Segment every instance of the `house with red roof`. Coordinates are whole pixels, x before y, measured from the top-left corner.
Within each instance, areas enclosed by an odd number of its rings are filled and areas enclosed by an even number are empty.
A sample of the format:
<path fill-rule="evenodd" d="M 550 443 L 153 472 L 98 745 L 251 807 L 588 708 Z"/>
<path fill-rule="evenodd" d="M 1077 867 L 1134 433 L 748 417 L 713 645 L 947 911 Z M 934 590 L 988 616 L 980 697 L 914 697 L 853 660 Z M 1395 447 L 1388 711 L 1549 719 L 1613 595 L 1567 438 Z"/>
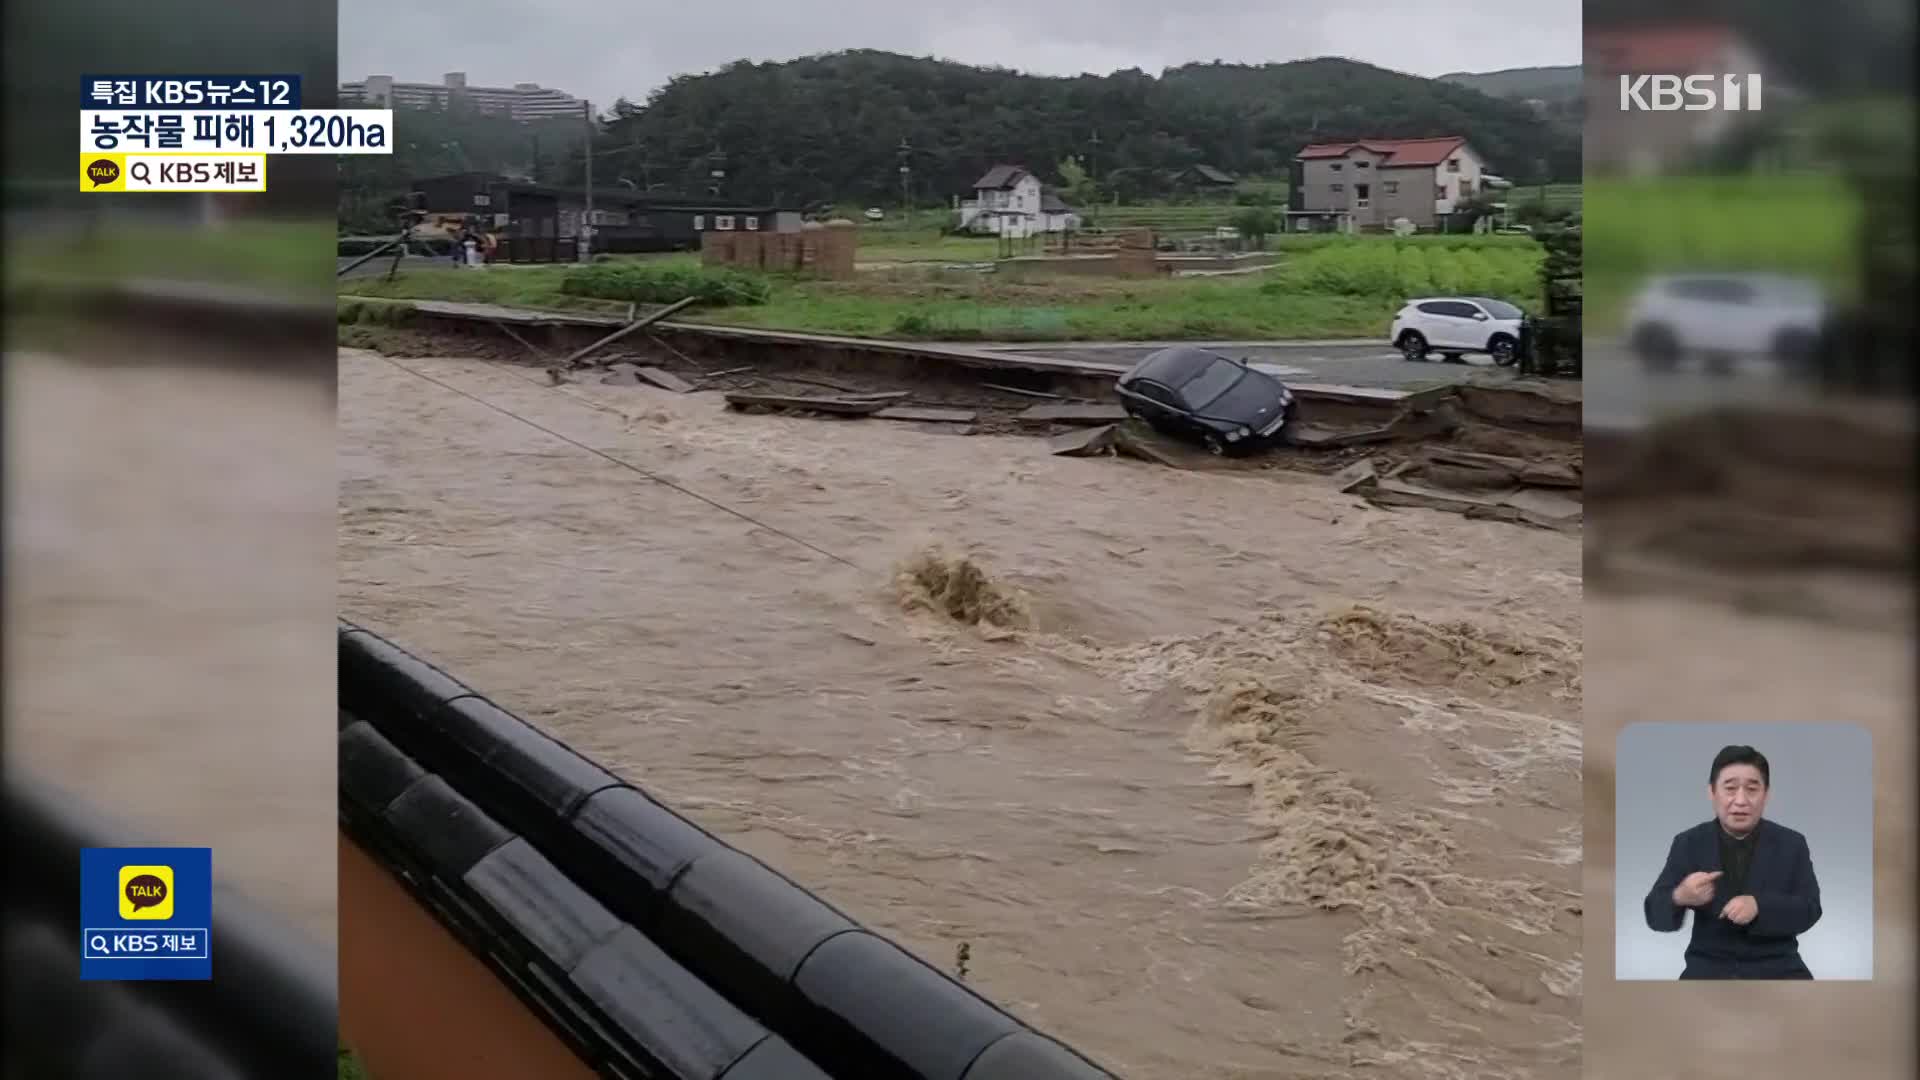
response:
<path fill-rule="evenodd" d="M 1630 111 L 1620 108 L 1620 79 L 1644 75 L 1761 75 L 1768 100 L 1782 100 L 1782 88 L 1774 85 L 1767 65 L 1734 28 L 1718 23 L 1660 23 L 1589 29 L 1585 36 L 1583 61 L 1587 107 L 1583 159 L 1588 170 L 1645 174 L 1673 167 L 1727 135 L 1742 118 L 1753 115 L 1720 110 Z"/>
<path fill-rule="evenodd" d="M 1368 139 L 1307 145 L 1295 157 L 1288 215 L 1290 229 L 1351 231 L 1385 228 L 1402 218 L 1423 229 L 1439 228 L 1458 204 L 1479 194 L 1484 188 L 1485 162 L 1462 135 L 1413 139 Z"/>

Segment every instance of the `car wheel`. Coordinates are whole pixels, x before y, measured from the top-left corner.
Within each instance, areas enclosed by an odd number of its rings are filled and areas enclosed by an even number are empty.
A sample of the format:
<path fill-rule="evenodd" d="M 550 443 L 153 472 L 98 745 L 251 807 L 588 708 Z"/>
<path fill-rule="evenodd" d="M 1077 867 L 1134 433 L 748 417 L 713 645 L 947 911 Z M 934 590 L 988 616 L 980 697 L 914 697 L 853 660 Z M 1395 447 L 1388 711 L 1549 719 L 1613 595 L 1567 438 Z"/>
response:
<path fill-rule="evenodd" d="M 1792 329 L 1781 332 L 1774 341 L 1773 352 L 1776 359 L 1793 374 L 1803 375 L 1811 372 L 1819 345 L 1819 337 L 1814 333 L 1806 330 Z"/>
<path fill-rule="evenodd" d="M 1646 370 L 1662 372 L 1672 371 L 1677 366 L 1680 352 L 1678 342 L 1670 331 L 1657 325 L 1640 329 L 1633 338 L 1633 350 L 1637 354 Z"/>
<path fill-rule="evenodd" d="M 1398 342 L 1403 359 L 1412 362 L 1422 362 L 1427 359 L 1428 351 L 1428 344 L 1423 335 L 1416 331 L 1406 331 Z"/>
<path fill-rule="evenodd" d="M 1489 345 L 1489 353 L 1495 365 L 1502 367 L 1510 367 L 1518 360 L 1517 342 L 1513 338 L 1503 334 L 1493 338 Z"/>

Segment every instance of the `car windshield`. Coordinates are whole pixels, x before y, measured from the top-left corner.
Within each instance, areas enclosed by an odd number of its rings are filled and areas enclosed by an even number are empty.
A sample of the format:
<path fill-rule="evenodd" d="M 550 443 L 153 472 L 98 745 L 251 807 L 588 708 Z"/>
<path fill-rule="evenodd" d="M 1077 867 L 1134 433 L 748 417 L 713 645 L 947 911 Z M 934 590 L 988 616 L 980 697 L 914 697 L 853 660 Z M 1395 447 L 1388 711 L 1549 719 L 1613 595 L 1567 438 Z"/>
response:
<path fill-rule="evenodd" d="M 1494 299 L 1481 298 L 1476 301 L 1495 319 L 1509 320 L 1523 317 L 1524 312 L 1516 306 L 1506 302 Z"/>
<path fill-rule="evenodd" d="M 1189 406 L 1197 410 L 1205 408 L 1233 387 L 1246 372 L 1242 367 L 1222 358 L 1216 358 L 1205 368 L 1182 386 L 1181 393 Z"/>

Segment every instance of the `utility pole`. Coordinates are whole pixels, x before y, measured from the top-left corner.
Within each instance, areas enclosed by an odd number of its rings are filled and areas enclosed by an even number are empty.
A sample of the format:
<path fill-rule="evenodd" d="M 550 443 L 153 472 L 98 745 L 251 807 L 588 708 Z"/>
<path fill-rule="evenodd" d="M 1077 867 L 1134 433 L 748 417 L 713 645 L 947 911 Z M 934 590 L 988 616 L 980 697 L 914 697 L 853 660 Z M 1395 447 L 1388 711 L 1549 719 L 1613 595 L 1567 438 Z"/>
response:
<path fill-rule="evenodd" d="M 593 175 L 593 143 L 594 125 L 591 103 L 583 101 L 583 117 L 585 124 L 585 221 L 579 229 L 577 254 L 579 262 L 589 262 L 592 243 L 594 208 Z"/>
<path fill-rule="evenodd" d="M 910 232 L 913 227 L 913 208 L 910 185 L 912 148 L 907 138 L 903 136 L 898 151 L 900 162 L 898 169 L 901 180 L 903 207 L 906 227 Z"/>
<path fill-rule="evenodd" d="M 717 203 L 722 197 L 726 173 L 726 158 L 722 149 L 716 141 L 714 148 L 708 156 L 709 172 L 709 192 Z"/>
<path fill-rule="evenodd" d="M 1084 168 L 1088 182 L 1088 189 L 1085 194 L 1089 210 L 1096 214 L 1099 203 L 1099 187 L 1096 176 L 1097 158 L 1101 141 L 1097 128 L 1091 131 L 1087 156 Z"/>

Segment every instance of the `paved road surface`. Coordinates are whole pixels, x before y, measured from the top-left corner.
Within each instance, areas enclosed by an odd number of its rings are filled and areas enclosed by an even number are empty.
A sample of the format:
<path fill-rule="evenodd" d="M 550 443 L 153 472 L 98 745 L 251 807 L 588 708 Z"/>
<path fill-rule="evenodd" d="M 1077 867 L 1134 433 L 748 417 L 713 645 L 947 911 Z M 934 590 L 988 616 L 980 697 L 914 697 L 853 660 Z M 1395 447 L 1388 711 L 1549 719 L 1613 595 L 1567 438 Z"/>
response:
<path fill-rule="evenodd" d="M 1755 404 L 1788 401 L 1804 393 L 1779 377 L 1777 369 L 1764 362 L 1747 364 L 1727 375 L 1713 375 L 1692 366 L 1671 373 L 1650 375 L 1618 341 L 1589 342 L 1585 351 L 1585 377 L 1580 386 L 1588 426 L 1639 427 L 1660 416 L 1684 413 L 1732 402 Z M 1295 379 L 1367 386 L 1402 387 L 1444 381 L 1499 379 L 1502 373 L 1482 357 L 1471 357 L 1468 364 L 1410 363 L 1379 343 L 1363 341 L 1266 342 L 1198 343 L 1231 356 L 1298 369 Z M 1033 355 L 1129 364 L 1170 343 L 1095 343 L 1066 345 L 997 345 L 990 348 Z"/>
<path fill-rule="evenodd" d="M 1438 362 L 1410 363 L 1381 341 L 1349 341 L 1192 343 L 1242 359 L 1297 369 L 1299 381 L 1334 382 L 1359 386 L 1397 387 L 1498 377 L 1498 372 L 1485 357 L 1471 357 L 1466 365 Z M 1131 364 L 1169 343 L 1100 343 L 1081 345 L 1043 345 L 1005 346 L 1006 350 L 1047 357 Z"/>
<path fill-rule="evenodd" d="M 1638 428 L 1662 416 L 1679 415 L 1729 403 L 1752 404 L 1778 403 L 1805 397 L 1805 392 L 1780 378 L 1777 369 L 1764 362 L 1745 365 L 1726 375 L 1713 375 L 1690 365 L 1670 373 L 1650 374 L 1619 342 L 1588 342 L 1584 350 L 1583 409 L 1587 427 Z"/>

